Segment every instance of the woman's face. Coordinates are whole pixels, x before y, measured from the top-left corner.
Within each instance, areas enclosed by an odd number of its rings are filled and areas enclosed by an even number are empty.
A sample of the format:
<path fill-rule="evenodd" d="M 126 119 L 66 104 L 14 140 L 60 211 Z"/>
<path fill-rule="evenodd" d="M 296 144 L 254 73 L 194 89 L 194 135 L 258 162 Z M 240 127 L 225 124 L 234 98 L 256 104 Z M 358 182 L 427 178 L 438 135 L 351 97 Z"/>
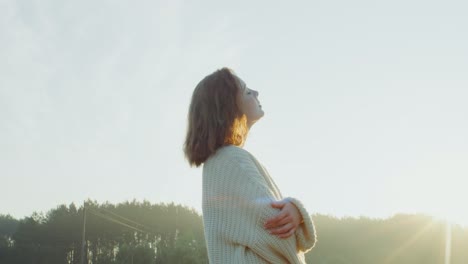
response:
<path fill-rule="evenodd" d="M 258 99 L 258 91 L 253 90 L 247 87 L 244 81 L 240 77 L 235 76 L 239 83 L 240 87 L 238 93 L 237 102 L 241 112 L 246 115 L 249 128 L 257 121 L 264 116 L 264 112 L 261 107 L 261 105 Z"/>

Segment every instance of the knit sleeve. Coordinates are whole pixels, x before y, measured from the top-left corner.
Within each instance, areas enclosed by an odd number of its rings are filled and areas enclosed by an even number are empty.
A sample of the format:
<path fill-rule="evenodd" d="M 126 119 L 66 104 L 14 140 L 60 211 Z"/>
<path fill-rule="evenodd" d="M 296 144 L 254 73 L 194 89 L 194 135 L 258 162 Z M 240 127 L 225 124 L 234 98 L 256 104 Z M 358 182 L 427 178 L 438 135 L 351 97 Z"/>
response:
<path fill-rule="evenodd" d="M 303 255 L 298 254 L 297 242 L 295 236 L 283 239 L 271 234 L 264 228 L 263 223 L 268 219 L 276 215 L 280 210 L 269 206 L 275 200 L 273 195 L 265 185 L 264 180 L 256 168 L 247 163 L 231 161 L 225 163 L 221 162 L 210 169 L 216 170 L 207 173 L 208 177 L 204 179 L 204 202 L 203 207 L 205 222 L 205 231 L 208 236 L 207 240 L 209 251 L 210 263 L 251 263 L 246 256 L 253 253 L 268 263 L 304 263 Z M 231 245 L 228 247 L 219 247 L 220 244 Z"/>
<path fill-rule="evenodd" d="M 297 229 L 295 233 L 296 234 L 297 246 L 299 250 L 305 253 L 311 250 L 315 245 L 317 238 L 314 224 L 311 217 L 300 200 L 291 197 L 285 198 L 295 205 L 299 210 L 302 216 L 303 221 Z"/>

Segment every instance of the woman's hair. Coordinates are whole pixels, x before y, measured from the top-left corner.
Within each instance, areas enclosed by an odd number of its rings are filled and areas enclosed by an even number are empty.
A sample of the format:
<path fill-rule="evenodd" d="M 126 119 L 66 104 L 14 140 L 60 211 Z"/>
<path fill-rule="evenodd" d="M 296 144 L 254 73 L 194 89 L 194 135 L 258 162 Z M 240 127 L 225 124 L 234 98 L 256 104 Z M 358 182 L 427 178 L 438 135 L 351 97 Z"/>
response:
<path fill-rule="evenodd" d="M 220 147 L 224 145 L 233 145 L 240 146 L 244 144 L 248 132 L 247 123 L 247 119 L 245 115 L 241 113 L 237 103 L 237 98 L 240 85 L 231 69 L 227 68 L 222 68 L 207 76 L 198 83 L 193 93 L 189 109 L 188 118 L 188 125 L 186 137 L 184 145 L 184 153 L 190 165 L 198 167 L 203 163 Z"/>

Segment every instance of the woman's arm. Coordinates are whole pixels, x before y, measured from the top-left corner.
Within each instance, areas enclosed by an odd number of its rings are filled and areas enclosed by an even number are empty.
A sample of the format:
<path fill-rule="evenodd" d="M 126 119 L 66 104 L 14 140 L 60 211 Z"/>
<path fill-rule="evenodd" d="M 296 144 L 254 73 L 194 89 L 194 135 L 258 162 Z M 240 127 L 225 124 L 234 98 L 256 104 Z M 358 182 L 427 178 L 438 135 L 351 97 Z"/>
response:
<path fill-rule="evenodd" d="M 272 208 L 277 208 L 281 210 L 276 216 L 267 220 L 264 227 L 272 234 L 276 235 L 281 238 L 286 238 L 296 234 L 298 249 L 301 251 L 306 252 L 313 248 L 316 241 L 316 235 L 314 226 L 310 216 L 300 201 L 293 198 L 289 197 L 278 202 L 271 203 Z"/>
<path fill-rule="evenodd" d="M 314 247 L 317 240 L 316 231 L 311 217 L 301 202 L 297 199 L 290 197 L 284 199 L 295 205 L 297 209 L 299 209 L 301 215 L 303 220 L 302 222 L 296 230 L 295 234 L 296 234 L 297 245 L 299 250 L 305 252 L 303 253 L 310 251 Z"/>

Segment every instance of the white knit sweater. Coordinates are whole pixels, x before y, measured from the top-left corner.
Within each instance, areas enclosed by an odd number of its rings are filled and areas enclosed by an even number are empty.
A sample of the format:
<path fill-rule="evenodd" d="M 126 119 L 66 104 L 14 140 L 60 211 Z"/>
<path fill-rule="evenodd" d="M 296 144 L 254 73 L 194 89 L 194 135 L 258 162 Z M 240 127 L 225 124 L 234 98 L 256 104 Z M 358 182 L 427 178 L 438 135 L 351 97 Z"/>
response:
<path fill-rule="evenodd" d="M 202 205 L 205 236 L 210 264 L 247 263 L 305 263 L 304 253 L 312 249 L 316 241 L 315 229 L 311 218 L 300 201 L 293 198 L 287 198 L 299 209 L 304 220 L 293 235 L 288 238 L 283 239 L 269 233 L 263 225 L 266 220 L 278 214 L 280 210 L 272 207 L 270 202 L 282 200 L 283 198 L 278 188 L 266 170 L 251 153 L 241 148 L 233 145 L 228 145 L 218 149 L 203 165 L 203 201 Z"/>

